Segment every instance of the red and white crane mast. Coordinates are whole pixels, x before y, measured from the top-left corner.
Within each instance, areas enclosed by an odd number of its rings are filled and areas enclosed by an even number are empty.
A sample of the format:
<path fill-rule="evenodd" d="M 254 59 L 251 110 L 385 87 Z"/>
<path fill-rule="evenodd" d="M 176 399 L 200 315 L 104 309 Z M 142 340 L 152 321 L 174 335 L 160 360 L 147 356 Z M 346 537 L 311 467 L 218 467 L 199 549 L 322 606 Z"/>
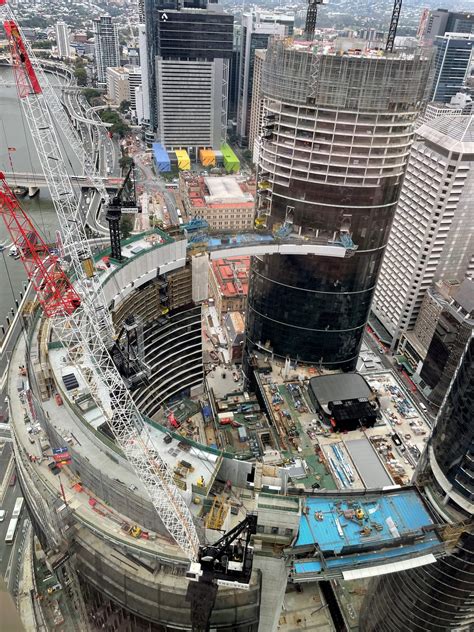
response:
<path fill-rule="evenodd" d="M 69 263 L 68 276 L 73 281 L 80 303 L 70 314 L 60 310 L 51 313 L 50 319 L 57 337 L 64 343 L 71 360 L 82 374 L 98 407 L 102 412 L 118 444 L 148 493 L 163 523 L 189 560 L 197 560 L 199 541 L 191 513 L 174 482 L 172 472 L 153 444 L 150 432 L 114 364 L 109 353 L 114 333 L 99 279 L 91 272 L 92 256 L 82 223 L 77 213 L 77 201 L 64 162 L 50 112 L 25 44 L 15 21 L 7 18 L 3 24 L 10 46 L 19 96 L 56 210 L 63 242 L 65 260 Z M 1 10 L 6 0 L 0 0 L 0 16 L 3 17 Z"/>

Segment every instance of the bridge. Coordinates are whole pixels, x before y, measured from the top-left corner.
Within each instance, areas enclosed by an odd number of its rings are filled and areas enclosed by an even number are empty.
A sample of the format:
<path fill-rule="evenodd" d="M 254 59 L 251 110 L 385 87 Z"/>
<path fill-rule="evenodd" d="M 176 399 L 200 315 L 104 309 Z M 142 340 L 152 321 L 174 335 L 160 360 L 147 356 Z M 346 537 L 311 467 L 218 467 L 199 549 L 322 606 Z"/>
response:
<path fill-rule="evenodd" d="M 25 172 L 4 172 L 5 177 L 10 187 L 14 188 L 16 186 L 24 186 L 30 189 L 34 189 L 47 186 L 46 177 L 42 174 L 31 173 Z M 107 189 L 114 190 L 118 189 L 121 185 L 124 179 L 115 177 L 99 177 L 97 178 L 103 181 Z M 77 184 L 82 188 L 94 188 L 94 183 L 86 176 L 70 175 L 71 182 Z"/>
<path fill-rule="evenodd" d="M 326 256 L 338 258 L 346 258 L 352 256 L 359 246 L 349 243 L 325 237 L 303 237 L 296 235 L 291 235 L 283 238 L 270 234 L 256 231 L 230 235 L 214 233 L 189 237 L 187 247 L 190 252 L 208 252 L 211 260 L 236 256 L 250 256 L 270 254 L 295 255 L 307 255 Z"/>

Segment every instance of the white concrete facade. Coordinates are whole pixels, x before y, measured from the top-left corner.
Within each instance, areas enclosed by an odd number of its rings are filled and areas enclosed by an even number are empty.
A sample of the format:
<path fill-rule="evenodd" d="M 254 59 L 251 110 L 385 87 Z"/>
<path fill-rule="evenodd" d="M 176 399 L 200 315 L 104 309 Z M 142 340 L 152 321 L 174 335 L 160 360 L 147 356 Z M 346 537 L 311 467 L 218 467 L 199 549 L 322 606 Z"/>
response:
<path fill-rule="evenodd" d="M 254 74 L 251 106 L 249 136 L 249 147 L 252 154 L 252 160 L 254 164 L 258 164 L 259 154 L 259 142 L 263 118 L 263 113 L 264 101 L 261 87 L 263 66 L 265 61 L 265 50 L 255 50 Z"/>
<path fill-rule="evenodd" d="M 226 136 L 226 115 L 228 91 L 229 60 L 218 58 L 211 60 L 196 60 L 164 59 L 156 57 L 156 86 L 157 92 L 159 140 L 168 149 L 209 147 L 219 149 Z"/>
<path fill-rule="evenodd" d="M 71 50 L 69 40 L 69 28 L 64 21 L 58 21 L 55 26 L 56 38 L 58 52 L 58 56 L 63 59 L 71 57 Z"/>
<path fill-rule="evenodd" d="M 379 277 L 372 308 L 375 314 L 392 335 L 394 348 L 402 332 L 413 330 L 425 294 L 432 283 L 441 279 L 461 279 L 474 273 L 473 237 L 474 231 L 474 176 L 472 169 L 474 162 L 474 116 L 443 116 L 435 119 L 417 129 L 418 136 L 412 147 L 409 163 L 385 256 Z"/>
<path fill-rule="evenodd" d="M 250 112 L 254 72 L 255 50 L 266 48 L 269 38 L 275 36 L 283 36 L 287 34 L 289 29 L 292 30 L 292 25 L 288 20 L 288 16 L 265 14 L 258 11 L 254 11 L 242 15 L 242 22 L 241 51 L 240 57 L 239 80 L 237 115 L 237 133 L 240 138 L 245 140 L 248 136 L 250 121 Z"/>
<path fill-rule="evenodd" d="M 140 124 L 149 122 L 150 118 L 150 107 L 148 67 L 148 53 L 146 35 L 146 29 L 145 24 L 139 24 L 138 29 L 140 60 L 140 67 L 142 70 L 142 79 L 141 90 L 142 94 L 140 103 L 143 104 L 142 110 L 139 115 L 140 106 L 137 106 L 137 113 L 138 123 Z"/>
<path fill-rule="evenodd" d="M 120 53 L 119 40 L 117 26 L 112 23 L 112 18 L 108 16 L 103 16 L 93 21 L 93 29 L 95 41 L 95 52 L 97 75 L 97 81 L 99 85 L 105 85 L 107 79 L 105 70 L 109 67 L 116 67 L 120 66 Z"/>

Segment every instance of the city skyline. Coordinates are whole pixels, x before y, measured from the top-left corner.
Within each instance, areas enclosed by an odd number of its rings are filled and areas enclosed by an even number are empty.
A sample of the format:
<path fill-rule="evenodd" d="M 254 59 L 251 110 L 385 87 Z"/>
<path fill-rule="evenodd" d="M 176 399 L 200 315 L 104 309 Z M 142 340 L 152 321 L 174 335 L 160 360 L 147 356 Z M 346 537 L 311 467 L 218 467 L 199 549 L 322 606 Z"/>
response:
<path fill-rule="evenodd" d="M 226 0 L 140 0 L 139 5 L 56 2 L 42 11 L 14 0 L 0 6 L 5 31 L 0 72 L 0 352 L 0 580 L 9 614 L 28 630 L 163 632 L 293 632 L 316 629 L 332 632 L 468 632 L 474 619 L 472 573 L 474 568 L 473 501 L 474 276 L 473 215 L 474 120 L 471 40 L 474 20 L 451 3 L 430 8 L 333 0 L 327 3 L 250 7 Z"/>

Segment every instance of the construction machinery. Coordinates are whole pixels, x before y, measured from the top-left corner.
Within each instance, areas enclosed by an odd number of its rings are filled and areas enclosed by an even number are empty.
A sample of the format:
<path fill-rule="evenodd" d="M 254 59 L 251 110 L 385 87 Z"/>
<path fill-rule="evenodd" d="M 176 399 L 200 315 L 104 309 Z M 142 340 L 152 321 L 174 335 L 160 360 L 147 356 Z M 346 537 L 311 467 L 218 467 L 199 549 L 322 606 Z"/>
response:
<path fill-rule="evenodd" d="M 134 172 L 134 164 L 132 162 L 120 188 L 107 206 L 106 219 L 109 224 L 109 229 L 111 249 L 111 256 L 115 261 L 122 262 L 123 258 L 121 248 L 121 235 L 120 226 L 121 218 L 123 213 L 137 213 L 138 209 L 136 199 L 135 180 L 133 176 Z"/>
<path fill-rule="evenodd" d="M 191 512 L 173 479 L 173 473 L 153 441 L 149 430 L 110 354 L 116 337 L 99 278 L 95 268 L 84 226 L 78 213 L 78 202 L 67 171 L 50 110 L 37 74 L 38 62 L 28 47 L 10 9 L 4 0 L 0 0 L 0 14 L 10 49 L 16 84 L 24 116 L 33 139 L 57 215 L 62 241 L 62 259 L 49 255 L 42 257 L 36 245 L 42 242 L 5 180 L 1 179 L 0 213 L 19 252 L 27 273 L 37 293 L 39 301 L 57 339 L 61 341 L 71 363 L 80 372 L 117 443 L 149 496 L 163 524 L 191 563 L 191 578 L 204 588 L 207 617 L 193 623 L 195 630 L 207 630 L 218 583 L 224 583 L 239 588 L 248 588 L 252 565 L 251 536 L 256 530 L 256 517 L 249 517 L 212 546 L 201 545 Z M 29 246 L 28 251 L 20 246 L 26 242 Z"/>
<path fill-rule="evenodd" d="M 402 0 L 394 0 L 394 2 L 389 30 L 386 43 L 385 49 L 388 53 L 393 51 L 396 34 L 400 15 L 402 6 Z"/>
<path fill-rule="evenodd" d="M 314 38 L 318 12 L 318 6 L 322 4 L 328 4 L 328 0 L 308 0 L 308 6 L 305 23 L 304 34 L 306 41 L 312 41 Z"/>

